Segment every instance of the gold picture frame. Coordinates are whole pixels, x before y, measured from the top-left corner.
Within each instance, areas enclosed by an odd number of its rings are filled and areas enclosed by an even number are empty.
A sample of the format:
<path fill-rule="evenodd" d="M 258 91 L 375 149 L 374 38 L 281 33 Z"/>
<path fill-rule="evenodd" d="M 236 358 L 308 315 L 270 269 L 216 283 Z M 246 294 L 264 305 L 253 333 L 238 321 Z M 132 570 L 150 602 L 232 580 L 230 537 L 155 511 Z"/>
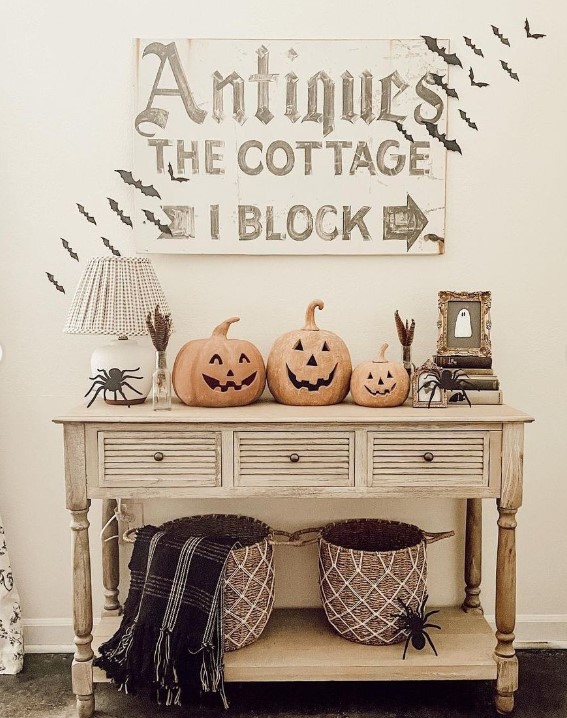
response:
<path fill-rule="evenodd" d="M 448 404 L 447 391 L 436 385 L 438 377 L 442 370 L 430 359 L 414 371 L 412 378 L 412 406 L 416 408 L 446 408 Z M 427 391 L 428 386 L 424 386 L 424 380 L 427 385 L 428 374 L 435 383 L 431 393 L 431 386 L 429 387 L 430 391 Z M 438 398 L 434 399 L 437 392 Z"/>
<path fill-rule="evenodd" d="M 438 324 L 437 354 L 443 356 L 453 356 L 458 355 L 482 357 L 491 357 L 490 331 L 491 327 L 490 311 L 491 305 L 491 291 L 466 292 L 438 291 L 438 307 L 439 311 Z"/>

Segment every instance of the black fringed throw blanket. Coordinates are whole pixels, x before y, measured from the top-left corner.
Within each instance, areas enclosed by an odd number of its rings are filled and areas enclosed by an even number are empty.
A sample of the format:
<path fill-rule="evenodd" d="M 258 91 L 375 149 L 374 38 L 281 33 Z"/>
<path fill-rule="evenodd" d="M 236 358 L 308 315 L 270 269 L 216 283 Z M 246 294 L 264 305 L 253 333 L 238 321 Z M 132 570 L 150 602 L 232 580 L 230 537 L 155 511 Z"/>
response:
<path fill-rule="evenodd" d="M 223 677 L 223 632 L 222 628 L 224 567 L 231 548 L 239 544 L 233 539 L 218 537 L 186 537 L 173 529 L 161 530 L 153 526 L 145 526 L 138 531 L 130 563 L 131 583 L 120 628 L 113 637 L 100 647 L 100 656 L 94 660 L 120 688 L 131 694 L 149 686 L 153 698 L 160 704 L 171 705 L 185 704 L 200 684 L 204 691 L 218 692 L 227 708 Z"/>

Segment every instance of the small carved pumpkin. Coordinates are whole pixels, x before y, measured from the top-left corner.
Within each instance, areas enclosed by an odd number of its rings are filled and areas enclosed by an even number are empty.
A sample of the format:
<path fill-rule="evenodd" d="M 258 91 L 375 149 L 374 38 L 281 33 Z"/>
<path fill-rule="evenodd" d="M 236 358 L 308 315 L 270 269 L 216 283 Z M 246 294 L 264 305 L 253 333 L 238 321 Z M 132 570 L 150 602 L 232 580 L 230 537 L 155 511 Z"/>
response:
<path fill-rule="evenodd" d="M 239 317 L 231 317 L 215 328 L 210 338 L 189 341 L 182 347 L 177 355 L 173 368 L 172 379 L 175 390 L 181 401 L 191 406 L 216 407 L 243 406 L 256 401 L 264 391 L 266 376 L 265 367 L 261 352 L 251 343 L 244 340 L 227 338 L 228 329 L 232 323 L 239 321 Z"/>
<path fill-rule="evenodd" d="M 408 397 L 410 385 L 409 377 L 403 363 L 389 361 L 384 357 L 388 346 L 387 342 L 381 346 L 377 360 L 360 363 L 353 371 L 350 388 L 353 399 L 359 405 L 371 407 L 392 407 L 401 405 Z"/>
<path fill-rule="evenodd" d="M 324 304 L 320 299 L 310 303 L 306 311 L 306 322 L 303 329 L 286 333 L 275 341 L 268 358 L 267 367 L 268 386 L 274 397 L 280 403 L 299 406 L 328 405 L 340 403 L 348 393 L 352 366 L 349 351 L 342 339 L 332 332 L 318 329 L 314 318 L 315 308 L 323 309 Z"/>

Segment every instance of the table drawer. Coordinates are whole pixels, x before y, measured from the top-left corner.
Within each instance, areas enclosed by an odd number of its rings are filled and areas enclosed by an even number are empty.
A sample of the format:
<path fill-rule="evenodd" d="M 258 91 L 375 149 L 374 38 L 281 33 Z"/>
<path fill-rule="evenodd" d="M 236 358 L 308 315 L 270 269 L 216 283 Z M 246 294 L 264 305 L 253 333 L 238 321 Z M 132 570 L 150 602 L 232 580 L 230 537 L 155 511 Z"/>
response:
<path fill-rule="evenodd" d="M 235 433 L 235 485 L 240 486 L 305 487 L 345 487 L 354 485 L 354 432 L 273 431 L 261 432 L 244 431 Z"/>
<path fill-rule="evenodd" d="M 213 486 L 220 485 L 220 432 L 165 431 L 161 432 L 141 430 L 124 432 L 118 431 L 99 431 L 98 436 L 99 462 L 99 478 L 101 486 L 140 486 L 156 484 L 174 486 Z"/>
<path fill-rule="evenodd" d="M 369 432 L 369 463 L 372 486 L 388 485 L 443 486 L 488 486 L 490 479 L 490 436 L 500 432 L 480 431 L 413 431 L 385 431 Z"/>

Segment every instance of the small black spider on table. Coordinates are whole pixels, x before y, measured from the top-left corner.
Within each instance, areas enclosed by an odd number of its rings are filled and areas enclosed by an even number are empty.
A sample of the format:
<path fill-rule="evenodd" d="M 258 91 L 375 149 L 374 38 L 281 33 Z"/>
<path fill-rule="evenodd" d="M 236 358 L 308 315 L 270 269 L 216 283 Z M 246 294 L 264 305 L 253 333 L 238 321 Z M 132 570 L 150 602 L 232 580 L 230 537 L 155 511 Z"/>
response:
<path fill-rule="evenodd" d="M 107 371 L 104 369 L 96 369 L 99 373 L 89 378 L 93 383 L 89 390 L 85 395 L 86 398 L 96 386 L 97 388 L 87 407 L 89 408 L 102 390 L 104 399 L 106 399 L 106 392 L 113 392 L 115 402 L 117 399 L 118 392 L 127 403 L 128 400 L 122 389 L 124 385 L 142 397 L 142 393 L 129 384 L 126 379 L 142 379 L 143 377 L 132 375 L 141 369 L 139 367 L 131 370 L 121 370 L 118 368 L 112 368 Z"/>
<path fill-rule="evenodd" d="M 465 390 L 474 388 L 473 384 L 467 380 L 469 376 L 461 369 L 452 370 L 450 369 L 441 369 L 437 366 L 433 366 L 428 369 L 427 373 L 430 378 L 427 378 L 419 388 L 419 392 L 425 389 L 431 392 L 428 403 L 429 408 L 436 390 L 444 391 L 455 390 L 460 391 L 470 407 L 471 403 Z"/>

